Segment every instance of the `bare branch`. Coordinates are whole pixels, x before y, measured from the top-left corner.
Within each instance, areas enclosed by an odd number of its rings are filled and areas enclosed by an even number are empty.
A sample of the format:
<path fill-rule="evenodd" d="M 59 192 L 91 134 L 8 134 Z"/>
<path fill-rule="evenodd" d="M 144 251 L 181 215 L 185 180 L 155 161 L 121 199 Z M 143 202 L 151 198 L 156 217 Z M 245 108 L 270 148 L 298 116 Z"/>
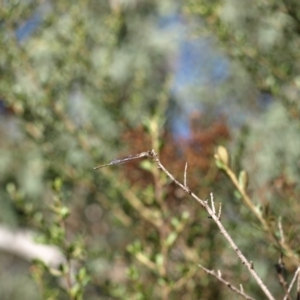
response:
<path fill-rule="evenodd" d="M 300 267 L 298 267 L 291 282 L 289 287 L 287 291 L 287 293 L 283 299 L 283 300 L 287 300 L 290 293 L 295 282 L 300 271 Z"/>
<path fill-rule="evenodd" d="M 199 267 L 203 270 L 210 275 L 214 276 L 216 278 L 221 282 L 224 284 L 234 292 L 238 294 L 244 298 L 250 300 L 255 300 L 255 299 L 245 293 L 244 292 L 242 288 L 240 290 L 227 281 L 222 278 L 221 273 L 218 269 L 218 274 L 216 274 L 213 270 L 209 270 L 204 267 L 203 266 L 199 264 Z"/>
<path fill-rule="evenodd" d="M 213 213 L 216 214 L 215 205 L 214 204 L 214 200 L 213 193 L 210 193 L 211 204 L 212 210 Z"/>
<path fill-rule="evenodd" d="M 147 157 L 155 161 L 159 169 L 161 169 L 174 183 L 180 187 L 187 193 L 193 197 L 202 207 L 206 209 L 211 218 L 215 221 L 216 225 L 219 227 L 220 231 L 224 236 L 230 245 L 234 250 L 241 261 L 247 268 L 255 280 L 269 300 L 275 300 L 275 299 L 263 282 L 262 280 L 256 272 L 253 267 L 253 263 L 248 261 L 241 251 L 237 246 L 229 234 L 224 227 L 219 218 L 215 213 L 215 212 L 208 204 L 208 202 L 201 199 L 197 196 L 186 186 L 181 183 L 175 179 L 173 175 L 166 169 L 160 161 L 157 153 L 153 150 L 145 152 L 135 155 L 131 156 L 121 160 L 115 160 L 107 164 L 99 167 L 102 167 L 114 164 L 122 163 L 132 159 Z"/>
<path fill-rule="evenodd" d="M 267 297 L 267 298 L 271 300 L 275 300 L 274 296 L 270 292 L 254 269 L 253 266 L 246 258 L 237 246 L 229 234 L 226 230 L 221 222 L 218 217 L 214 214 L 212 210 L 209 206 L 207 202 L 201 199 L 192 192 L 191 190 L 175 179 L 173 175 L 164 167 L 160 161 L 156 152 L 153 150 L 148 152 L 148 157 L 154 160 L 163 172 L 177 185 L 183 189 L 187 193 L 191 195 L 202 207 L 206 209 L 206 210 L 210 216 L 215 222 L 219 228 L 221 232 L 227 240 L 236 253 L 238 257 L 241 261 L 248 269 L 251 274 L 257 283 L 263 291 Z"/>
<path fill-rule="evenodd" d="M 184 186 L 187 187 L 187 175 L 186 177 L 188 164 L 187 161 L 185 165 L 184 178 Z"/>
<path fill-rule="evenodd" d="M 244 292 L 243 285 L 241 283 L 240 285 L 240 290 L 243 294 Z"/>
<path fill-rule="evenodd" d="M 219 205 L 218 219 L 221 220 L 222 204 L 221 201 Z"/>

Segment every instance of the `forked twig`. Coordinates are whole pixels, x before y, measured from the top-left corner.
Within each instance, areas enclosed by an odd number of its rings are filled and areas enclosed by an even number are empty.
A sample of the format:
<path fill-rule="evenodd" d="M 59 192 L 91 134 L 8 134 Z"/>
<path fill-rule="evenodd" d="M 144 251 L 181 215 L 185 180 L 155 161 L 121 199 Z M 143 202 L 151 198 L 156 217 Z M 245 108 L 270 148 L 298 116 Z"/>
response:
<path fill-rule="evenodd" d="M 139 158 L 146 157 L 155 161 L 157 165 L 174 183 L 180 187 L 187 193 L 193 197 L 202 207 L 206 209 L 206 210 L 210 216 L 215 222 L 219 228 L 221 233 L 222 233 L 230 245 L 234 250 L 241 261 L 247 268 L 255 280 L 269 300 L 275 300 L 275 299 L 263 282 L 262 280 L 256 272 L 253 267 L 253 263 L 247 260 L 241 251 L 237 246 L 229 234 L 224 227 L 219 218 L 210 207 L 207 202 L 201 199 L 191 191 L 188 187 L 176 180 L 172 174 L 163 166 L 158 157 L 158 154 L 154 150 L 150 150 L 152 151 L 143 152 L 139 154 L 135 155 L 119 160 L 115 160 L 105 165 L 99 166 L 101 167 L 96 167 L 96 169 L 115 164 L 124 163 L 133 159 Z"/>
<path fill-rule="evenodd" d="M 234 286 L 229 282 L 222 278 L 220 270 L 217 275 L 215 272 L 215 271 L 207 269 L 203 266 L 201 264 L 197 265 L 208 274 L 213 276 L 218 279 L 218 280 L 224 284 L 233 291 L 246 299 L 251 300 L 255 300 L 255 299 L 245 293 L 242 288 L 240 290 Z"/>
<path fill-rule="evenodd" d="M 300 271 L 300 267 L 298 267 L 291 282 L 287 291 L 287 293 L 283 299 L 283 300 L 287 300 L 290 293 L 294 284 L 295 284 L 297 277 L 298 276 Z"/>

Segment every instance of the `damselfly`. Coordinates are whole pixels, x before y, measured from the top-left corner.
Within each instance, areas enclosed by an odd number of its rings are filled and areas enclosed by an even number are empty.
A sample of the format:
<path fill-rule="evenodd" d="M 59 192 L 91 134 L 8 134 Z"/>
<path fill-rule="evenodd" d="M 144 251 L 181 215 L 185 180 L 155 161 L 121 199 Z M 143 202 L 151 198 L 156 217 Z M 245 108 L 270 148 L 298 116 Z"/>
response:
<path fill-rule="evenodd" d="M 145 152 L 143 152 L 139 154 L 127 156 L 127 157 L 119 159 L 115 159 L 106 164 L 93 168 L 96 169 L 94 170 L 99 169 L 108 166 L 112 165 L 121 164 L 131 161 L 135 159 L 146 157 L 150 157 L 151 156 L 151 152 L 149 151 Z"/>

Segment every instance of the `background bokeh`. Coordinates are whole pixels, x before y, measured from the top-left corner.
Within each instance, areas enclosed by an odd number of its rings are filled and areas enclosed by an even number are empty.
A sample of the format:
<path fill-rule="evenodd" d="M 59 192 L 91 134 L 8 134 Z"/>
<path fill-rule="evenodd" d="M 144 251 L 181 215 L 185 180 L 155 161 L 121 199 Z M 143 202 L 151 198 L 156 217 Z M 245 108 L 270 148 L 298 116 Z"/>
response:
<path fill-rule="evenodd" d="M 300 4 L 294 0 L 158 1 L 148 0 L 70 1 L 69 0 L 0 1 L 0 226 L 15 232 L 31 231 L 37 243 L 54 244 L 68 257 L 75 259 L 75 269 L 85 268 L 80 275 L 89 281 L 82 287 L 84 299 L 234 299 L 231 291 L 198 268 L 198 262 L 210 269 L 220 269 L 224 277 L 236 286 L 243 285 L 246 292 L 258 299 L 265 297 L 202 208 L 173 184 L 149 161 L 138 161 L 94 171 L 93 167 L 119 157 L 155 149 L 166 167 L 177 179 L 183 180 L 185 163 L 188 162 L 188 186 L 204 200 L 213 192 L 216 205 L 222 201 L 222 221 L 240 248 L 253 263 L 257 271 L 274 295 L 285 296 L 274 267 L 282 253 L 286 267 L 286 281 L 290 281 L 298 263 L 298 253 L 300 145 L 299 131 L 300 93 Z M 48 270 L 32 263 L 4 246 L 0 246 L 0 299 L 81 299 L 68 293 L 66 286 Z M 272 229 L 272 240 L 255 217 L 243 204 L 231 181 L 214 163 L 214 153 L 218 145 L 224 145 L 230 153 L 230 166 L 234 172 L 247 171 L 250 176 L 248 194 Z M 280 236 L 279 219 L 287 242 L 294 255 L 292 260 L 274 240 Z M 61 225 L 63 232 L 56 233 Z M 63 214 L 68 207 L 68 217 Z"/>

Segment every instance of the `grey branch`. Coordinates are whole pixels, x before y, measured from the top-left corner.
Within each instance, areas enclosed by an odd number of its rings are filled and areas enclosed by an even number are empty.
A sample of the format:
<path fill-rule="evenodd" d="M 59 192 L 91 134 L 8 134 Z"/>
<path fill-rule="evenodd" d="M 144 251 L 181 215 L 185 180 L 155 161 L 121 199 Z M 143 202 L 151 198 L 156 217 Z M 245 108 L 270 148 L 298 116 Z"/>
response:
<path fill-rule="evenodd" d="M 219 228 L 221 232 L 227 240 L 236 253 L 238 257 L 241 261 L 247 268 L 257 283 L 263 291 L 269 300 L 275 300 L 274 296 L 270 292 L 254 269 L 252 264 L 250 263 L 237 246 L 233 240 L 230 235 L 226 230 L 218 217 L 209 206 L 207 202 L 201 199 L 182 184 L 174 178 L 172 174 L 164 167 L 160 161 L 156 152 L 153 150 L 148 152 L 151 154 L 149 157 L 154 160 L 163 172 L 172 180 L 173 180 L 176 185 L 180 186 L 183 190 L 189 194 L 204 208 L 205 208 L 208 213 L 215 222 Z"/>
<path fill-rule="evenodd" d="M 218 275 L 212 270 L 207 269 L 203 266 L 200 264 L 199 263 L 199 267 L 207 273 L 213 276 L 218 279 L 218 280 L 224 284 L 233 291 L 243 297 L 248 300 L 255 300 L 255 299 L 248 295 L 241 289 L 240 290 L 227 281 L 223 279 L 220 275 Z"/>
<path fill-rule="evenodd" d="M 266 296 L 270 300 L 275 300 L 274 296 L 270 292 L 257 273 L 253 267 L 253 263 L 247 260 L 247 259 L 240 250 L 224 227 L 219 218 L 210 207 L 208 204 L 208 202 L 201 199 L 196 195 L 186 186 L 178 181 L 174 177 L 163 165 L 160 161 L 157 154 L 154 150 L 150 150 L 152 151 L 143 152 L 139 154 L 128 157 L 129 159 L 125 158 L 125 159 L 111 161 L 110 163 L 94 168 L 96 169 L 115 164 L 120 163 L 126 162 L 133 159 L 144 157 L 146 157 L 156 162 L 158 168 L 162 170 L 174 183 L 180 187 L 187 193 L 193 197 L 203 208 L 205 208 L 208 213 L 217 225 L 219 227 L 220 231 L 224 236 L 241 261 L 247 268 L 251 274 L 254 279 L 260 287 Z"/>

